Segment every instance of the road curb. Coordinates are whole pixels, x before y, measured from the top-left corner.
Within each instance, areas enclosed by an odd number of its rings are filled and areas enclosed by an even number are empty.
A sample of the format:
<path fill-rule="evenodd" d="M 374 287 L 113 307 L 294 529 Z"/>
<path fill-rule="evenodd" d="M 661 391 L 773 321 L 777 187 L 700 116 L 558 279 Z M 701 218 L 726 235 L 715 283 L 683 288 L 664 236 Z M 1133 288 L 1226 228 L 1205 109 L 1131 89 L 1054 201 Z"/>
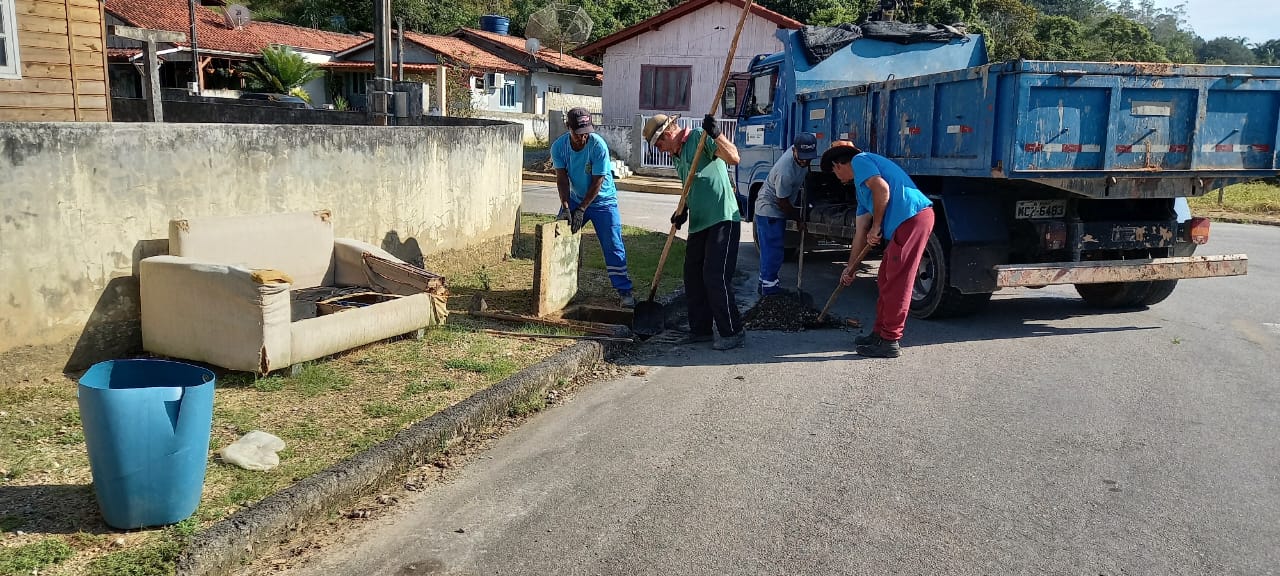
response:
<path fill-rule="evenodd" d="M 287 540 L 291 533 L 325 517 L 328 512 L 372 491 L 439 454 L 455 439 L 463 438 L 501 421 L 515 404 L 541 394 L 561 380 L 569 380 L 586 372 L 603 360 L 605 348 L 598 342 L 580 342 L 561 350 L 538 363 L 416 424 L 384 442 L 344 460 L 248 507 L 198 533 L 178 559 L 177 574 L 181 576 L 214 576 L 226 574 L 275 544 Z"/>
<path fill-rule="evenodd" d="M 1215 222 L 1258 225 L 1280 227 L 1280 221 L 1253 218 L 1246 216 L 1221 216 L 1209 215 L 1208 217 Z"/>
<path fill-rule="evenodd" d="M 671 195 L 680 195 L 682 190 L 679 186 L 649 184 L 631 181 L 627 179 L 615 179 L 615 186 L 618 190 L 634 192 Z M 554 174 L 549 174 L 526 171 L 522 173 L 522 180 L 526 182 L 532 181 L 541 182 L 556 182 L 556 178 Z"/>

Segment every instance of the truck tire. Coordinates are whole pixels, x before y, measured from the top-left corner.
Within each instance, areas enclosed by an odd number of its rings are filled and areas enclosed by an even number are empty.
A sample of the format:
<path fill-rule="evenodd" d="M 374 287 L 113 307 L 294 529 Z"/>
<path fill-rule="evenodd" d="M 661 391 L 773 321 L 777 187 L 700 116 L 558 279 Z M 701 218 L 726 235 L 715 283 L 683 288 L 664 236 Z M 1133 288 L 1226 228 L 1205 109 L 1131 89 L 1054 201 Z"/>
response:
<path fill-rule="evenodd" d="M 964 316 L 976 312 L 988 303 L 992 293 L 964 294 L 948 284 L 947 255 L 935 231 L 930 237 L 916 274 L 910 307 L 910 315 L 915 318 L 944 318 Z"/>
<path fill-rule="evenodd" d="M 1094 307 L 1110 309 L 1123 308 L 1134 308 L 1142 306 L 1144 301 L 1152 289 L 1152 282 L 1148 281 L 1134 282 L 1103 283 L 1089 284 L 1076 284 L 1075 288 L 1077 292 L 1085 302 Z"/>
<path fill-rule="evenodd" d="M 1157 304 L 1168 298 L 1172 293 L 1178 284 L 1178 280 L 1162 280 L 1151 282 L 1151 288 L 1141 302 L 1144 305 L 1149 306 Z M 1173 255 L 1179 257 L 1192 256 L 1195 251 L 1196 245 L 1188 242 L 1186 243 L 1178 243 L 1173 250 Z"/>

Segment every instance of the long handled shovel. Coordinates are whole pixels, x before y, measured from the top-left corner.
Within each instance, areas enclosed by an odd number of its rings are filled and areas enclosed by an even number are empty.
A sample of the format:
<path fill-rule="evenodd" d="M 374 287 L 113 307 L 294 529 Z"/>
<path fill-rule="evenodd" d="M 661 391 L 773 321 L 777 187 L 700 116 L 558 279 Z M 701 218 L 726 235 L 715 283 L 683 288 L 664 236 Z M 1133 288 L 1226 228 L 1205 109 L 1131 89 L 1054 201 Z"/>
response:
<path fill-rule="evenodd" d="M 671 224 L 664 248 L 661 254 L 647 300 L 638 303 L 634 311 L 633 332 L 642 336 L 652 336 L 661 332 L 665 327 L 666 312 L 663 305 L 654 301 L 665 264 L 677 230 L 676 224 Z M 742 30 L 754 0 L 746 0 L 726 58 L 718 90 L 712 100 L 710 115 L 714 116 L 718 109 L 720 101 L 719 95 L 723 94 L 729 78 L 734 56 Z M 696 175 L 707 137 L 705 130 L 701 136 L 687 176 L 685 180 L 675 213 L 680 214 L 684 212 L 691 185 Z"/>
<path fill-rule="evenodd" d="M 836 300 L 839 294 L 845 286 L 838 279 L 836 287 L 818 316 L 816 322 L 821 323 L 825 318 L 830 308 Z M 862 261 L 870 251 L 871 246 L 869 244 L 864 246 L 853 265 L 855 271 Z"/>

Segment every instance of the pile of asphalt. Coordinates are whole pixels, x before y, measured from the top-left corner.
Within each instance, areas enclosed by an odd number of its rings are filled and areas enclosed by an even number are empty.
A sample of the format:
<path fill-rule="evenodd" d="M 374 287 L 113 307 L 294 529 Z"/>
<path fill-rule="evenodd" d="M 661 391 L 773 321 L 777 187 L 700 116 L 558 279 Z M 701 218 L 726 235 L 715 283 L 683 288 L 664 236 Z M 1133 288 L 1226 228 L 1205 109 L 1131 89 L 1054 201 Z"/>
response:
<path fill-rule="evenodd" d="M 748 330 L 761 331 L 767 330 L 789 332 L 796 332 L 808 329 L 829 328 L 840 328 L 844 326 L 844 321 L 830 313 L 819 323 L 817 319 L 821 310 L 810 307 L 792 294 L 763 296 L 754 306 L 743 315 L 744 324 Z"/>

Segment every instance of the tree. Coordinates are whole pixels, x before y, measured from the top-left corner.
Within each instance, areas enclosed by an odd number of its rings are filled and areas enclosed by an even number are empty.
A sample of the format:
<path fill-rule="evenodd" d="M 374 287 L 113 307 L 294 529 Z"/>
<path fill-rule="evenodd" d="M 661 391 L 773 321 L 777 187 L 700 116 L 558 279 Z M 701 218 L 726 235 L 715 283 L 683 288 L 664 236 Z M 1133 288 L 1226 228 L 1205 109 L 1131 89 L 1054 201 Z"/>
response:
<path fill-rule="evenodd" d="M 1246 39 L 1241 37 L 1234 38 L 1226 37 L 1220 37 L 1209 41 L 1200 49 L 1199 57 L 1201 62 L 1209 64 L 1226 64 L 1249 65 L 1256 63 L 1256 55 L 1246 44 Z"/>
<path fill-rule="evenodd" d="M 275 45 L 263 49 L 261 53 L 262 60 L 249 63 L 243 70 L 244 75 L 260 90 L 280 94 L 289 94 L 295 89 L 299 89 L 305 84 L 322 76 L 323 72 L 316 66 L 306 61 L 301 55 L 287 47 Z"/>
<path fill-rule="evenodd" d="M 1265 65 L 1275 65 L 1280 64 L 1280 39 L 1275 39 L 1256 45 L 1253 48 L 1257 63 Z"/>
<path fill-rule="evenodd" d="M 980 0 L 977 5 L 977 20 L 986 33 L 988 52 L 991 60 L 996 61 L 1033 57 L 1040 52 L 1034 33 L 1038 12 L 1020 0 Z"/>
<path fill-rule="evenodd" d="M 1142 25 L 1120 14 L 1113 14 L 1097 24 L 1088 35 L 1091 41 L 1087 49 L 1089 59 L 1107 61 L 1168 62 L 1164 48 L 1154 42 L 1148 29 Z"/>
<path fill-rule="evenodd" d="M 1028 3 L 1038 10 L 1045 16 L 1056 16 L 1065 17 L 1083 25 L 1094 22 L 1110 11 L 1104 0 L 1032 0 Z"/>
<path fill-rule="evenodd" d="M 1051 60 L 1079 60 L 1088 57 L 1084 42 L 1084 28 L 1078 21 L 1066 16 L 1044 16 L 1038 19 L 1035 29 L 1035 38 L 1039 46 L 1039 52 L 1033 56 L 1038 59 Z"/>

